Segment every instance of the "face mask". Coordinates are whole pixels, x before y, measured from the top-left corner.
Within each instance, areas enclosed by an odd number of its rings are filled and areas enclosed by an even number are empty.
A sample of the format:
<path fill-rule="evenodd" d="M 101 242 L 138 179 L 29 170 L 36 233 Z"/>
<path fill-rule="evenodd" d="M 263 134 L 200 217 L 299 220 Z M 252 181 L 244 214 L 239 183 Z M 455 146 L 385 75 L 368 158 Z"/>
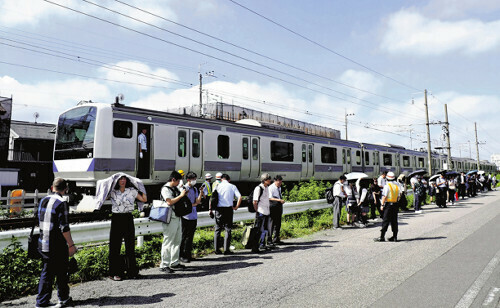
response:
<path fill-rule="evenodd" d="M 197 185 L 196 184 L 197 181 L 195 180 L 191 180 L 190 182 L 191 186 Z"/>

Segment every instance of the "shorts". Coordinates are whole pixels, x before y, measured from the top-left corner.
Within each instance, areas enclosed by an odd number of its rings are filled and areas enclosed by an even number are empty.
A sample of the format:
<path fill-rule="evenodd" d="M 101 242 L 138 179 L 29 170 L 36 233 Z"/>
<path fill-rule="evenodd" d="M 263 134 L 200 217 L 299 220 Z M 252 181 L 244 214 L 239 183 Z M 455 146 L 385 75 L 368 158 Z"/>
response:
<path fill-rule="evenodd" d="M 359 206 L 355 204 L 346 204 L 345 208 L 347 213 L 351 214 L 356 213 L 360 212 L 359 211 Z"/>

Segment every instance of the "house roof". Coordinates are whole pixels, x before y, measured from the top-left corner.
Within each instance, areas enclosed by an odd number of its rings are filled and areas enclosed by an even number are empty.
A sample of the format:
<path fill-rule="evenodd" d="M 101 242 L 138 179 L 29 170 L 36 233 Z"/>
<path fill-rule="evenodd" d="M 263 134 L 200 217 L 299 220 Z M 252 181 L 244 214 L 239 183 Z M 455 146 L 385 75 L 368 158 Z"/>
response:
<path fill-rule="evenodd" d="M 19 121 L 12 120 L 11 122 L 10 129 L 19 137 L 17 138 L 26 139 L 53 140 L 55 139 L 55 134 L 49 131 L 53 131 L 56 126 L 55 124 L 38 123 Z"/>

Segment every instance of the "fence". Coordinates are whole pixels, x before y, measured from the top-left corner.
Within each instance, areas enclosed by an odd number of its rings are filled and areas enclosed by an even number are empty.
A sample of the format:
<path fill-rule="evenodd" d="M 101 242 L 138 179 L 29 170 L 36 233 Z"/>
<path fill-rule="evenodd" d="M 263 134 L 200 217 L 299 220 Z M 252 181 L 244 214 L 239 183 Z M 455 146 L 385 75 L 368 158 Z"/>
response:
<path fill-rule="evenodd" d="M 41 193 L 37 190 L 33 193 L 28 193 L 23 190 L 20 196 L 13 197 L 12 194 L 13 191 L 9 190 L 7 193 L 7 197 L 0 197 L 0 201 L 1 203 L 0 208 L 10 209 L 11 207 L 15 207 L 23 209 L 26 208 L 33 208 L 37 206 L 39 201 L 43 198 L 49 194 L 47 193 Z M 26 200 L 33 200 L 33 203 L 27 203 Z"/>
<path fill-rule="evenodd" d="M 83 223 L 72 225 L 71 228 L 72 238 L 77 245 L 95 242 L 101 242 L 109 240 L 110 227 L 111 223 L 109 220 L 104 222 Z M 303 212 L 310 209 L 317 210 L 327 208 L 332 205 L 327 204 L 325 199 L 316 200 L 290 203 L 284 203 L 283 215 Z M 139 218 L 134 220 L 136 237 L 138 235 L 138 243 L 142 243 L 142 236 L 149 234 L 162 233 L 162 223 L 149 220 L 149 218 Z M 32 228 L 27 229 L 13 230 L 0 232 L 0 251 L 10 244 L 13 238 L 17 239 L 26 250 L 28 239 Z M 242 221 L 255 219 L 255 214 L 249 212 L 246 208 L 242 208 L 234 212 L 233 222 Z M 197 227 L 205 227 L 214 226 L 215 221 L 209 217 L 208 212 L 199 212 Z"/>

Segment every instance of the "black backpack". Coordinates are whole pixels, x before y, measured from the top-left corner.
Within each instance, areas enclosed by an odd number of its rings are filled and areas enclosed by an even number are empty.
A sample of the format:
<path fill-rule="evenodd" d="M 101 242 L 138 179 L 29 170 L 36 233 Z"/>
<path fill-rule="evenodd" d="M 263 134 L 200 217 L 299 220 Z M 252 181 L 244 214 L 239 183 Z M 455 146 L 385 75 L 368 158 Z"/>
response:
<path fill-rule="evenodd" d="M 333 204 L 335 198 L 333 194 L 333 186 L 328 188 L 327 188 L 324 193 L 326 199 L 328 204 Z"/>
<path fill-rule="evenodd" d="M 187 195 L 184 195 L 179 201 L 172 206 L 174 212 L 177 217 L 181 217 L 189 214 L 192 213 L 192 204 Z M 175 191 L 172 187 L 168 186 L 164 186 L 171 190 L 174 195 L 177 195 Z"/>
<path fill-rule="evenodd" d="M 253 204 L 253 197 L 254 191 L 252 191 L 252 192 L 248 197 L 247 199 L 248 203 L 248 211 L 252 213 L 255 213 L 256 211 Z M 259 184 L 256 188 L 256 189 L 258 188 L 260 189 L 259 198 L 257 199 L 257 203 L 259 202 L 261 197 L 263 193 L 263 190 L 261 186 Z"/>

